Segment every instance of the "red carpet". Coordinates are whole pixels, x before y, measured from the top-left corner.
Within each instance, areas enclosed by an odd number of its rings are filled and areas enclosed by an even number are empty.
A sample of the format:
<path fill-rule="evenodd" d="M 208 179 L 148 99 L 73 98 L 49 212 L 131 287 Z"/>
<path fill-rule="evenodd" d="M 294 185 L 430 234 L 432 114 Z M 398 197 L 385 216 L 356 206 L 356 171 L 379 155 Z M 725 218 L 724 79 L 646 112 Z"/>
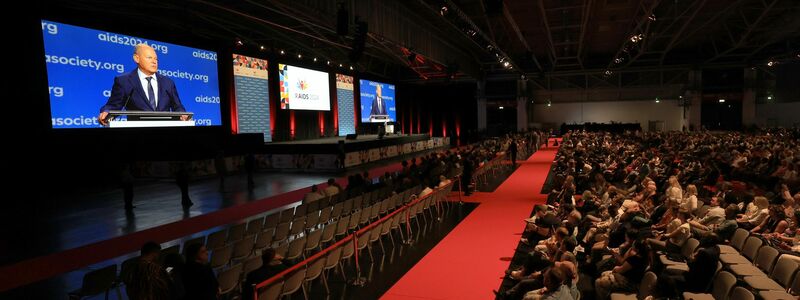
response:
<path fill-rule="evenodd" d="M 535 203 L 545 203 L 546 195 L 540 194 L 558 147 L 551 147 L 538 151 L 526 161 L 493 193 L 477 193 L 470 197 L 464 197 L 465 201 L 480 202 L 479 206 L 388 291 L 380 299 L 495 299 L 492 291 L 500 286 L 504 272 L 509 266 L 509 262 L 500 258 L 512 256 L 518 244 L 520 237 L 519 233 L 524 229 L 523 219 L 529 217 Z"/>

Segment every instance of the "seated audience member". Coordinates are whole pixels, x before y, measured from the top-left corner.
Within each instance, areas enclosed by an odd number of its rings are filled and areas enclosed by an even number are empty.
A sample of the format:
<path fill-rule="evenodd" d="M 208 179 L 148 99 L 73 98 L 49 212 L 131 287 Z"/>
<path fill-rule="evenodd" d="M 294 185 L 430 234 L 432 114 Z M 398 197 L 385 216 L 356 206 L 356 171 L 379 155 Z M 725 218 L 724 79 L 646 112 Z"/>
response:
<path fill-rule="evenodd" d="M 243 288 L 243 299 L 253 299 L 253 292 L 252 287 L 280 273 L 288 268 L 283 262 L 281 256 L 275 253 L 275 249 L 269 248 L 263 250 L 261 258 L 262 260 L 262 267 L 252 271 L 246 275 L 246 279 Z"/>
<path fill-rule="evenodd" d="M 324 194 L 324 192 L 319 191 L 316 185 L 312 185 L 311 187 L 311 191 L 304 196 L 302 203 L 308 203 L 316 201 L 323 199 L 327 197 L 328 196 Z"/>
<path fill-rule="evenodd" d="M 725 209 L 725 220 L 715 228 L 701 225 L 702 224 L 695 224 L 692 228 L 692 233 L 698 237 L 703 237 L 708 235 L 713 232 L 715 234 L 723 241 L 730 240 L 738 227 L 738 223 L 736 221 L 736 215 L 738 211 L 738 206 L 734 204 L 730 204 Z"/>
<path fill-rule="evenodd" d="M 760 196 L 754 197 L 754 201 L 749 204 L 745 208 L 745 213 L 741 215 L 737 218 L 737 222 L 740 227 L 748 230 L 753 228 L 759 225 L 768 217 L 769 213 L 769 202 L 766 197 Z"/>
<path fill-rule="evenodd" d="M 643 276 L 648 265 L 648 261 L 647 254 L 648 252 L 646 243 L 638 239 L 622 257 L 621 262 L 610 271 L 604 272 L 595 282 L 596 300 L 607 300 L 612 292 L 635 292 L 638 288 L 639 283 Z"/>
<path fill-rule="evenodd" d="M 441 188 L 446 186 L 451 183 L 451 180 L 444 176 L 445 175 L 440 175 L 439 178 L 439 183 L 438 187 Z"/>
<path fill-rule="evenodd" d="M 220 292 L 219 288 L 219 284 L 212 268 L 208 265 L 209 257 L 208 252 L 204 244 L 191 244 L 186 251 L 186 263 L 184 269 L 183 280 L 185 291 L 185 299 L 209 300 L 218 298 Z"/>
<path fill-rule="evenodd" d="M 718 196 L 711 197 L 710 203 L 710 207 L 711 206 L 705 216 L 698 220 L 696 219 L 690 220 L 689 223 L 693 226 L 698 227 L 702 226 L 709 227 L 717 226 L 723 222 L 725 218 L 725 210 L 718 205 L 720 205 Z"/>
<path fill-rule="evenodd" d="M 762 233 L 766 234 L 771 233 L 776 233 L 781 234 L 785 231 L 789 224 L 786 219 L 784 212 L 781 206 L 777 205 L 772 205 L 769 209 L 769 214 L 767 218 L 760 224 L 754 228 L 749 232 L 754 233 Z"/>
<path fill-rule="evenodd" d="M 324 192 L 326 196 L 332 196 L 338 194 L 342 190 L 340 186 L 336 182 L 334 178 L 329 178 L 327 182 L 327 187 L 322 191 Z"/>
<path fill-rule="evenodd" d="M 172 282 L 169 275 L 166 271 L 158 262 L 161 248 L 160 245 L 154 242 L 146 242 L 141 249 L 141 255 L 132 270 L 126 282 L 126 290 L 129 299 L 170 299 Z"/>
<path fill-rule="evenodd" d="M 681 210 L 677 213 L 677 217 L 670 222 L 666 229 L 665 234 L 656 236 L 656 238 L 650 239 L 647 240 L 653 250 L 665 250 L 669 253 L 680 253 L 682 247 L 691 234 L 691 227 L 687 220 L 689 214 L 687 211 Z"/>

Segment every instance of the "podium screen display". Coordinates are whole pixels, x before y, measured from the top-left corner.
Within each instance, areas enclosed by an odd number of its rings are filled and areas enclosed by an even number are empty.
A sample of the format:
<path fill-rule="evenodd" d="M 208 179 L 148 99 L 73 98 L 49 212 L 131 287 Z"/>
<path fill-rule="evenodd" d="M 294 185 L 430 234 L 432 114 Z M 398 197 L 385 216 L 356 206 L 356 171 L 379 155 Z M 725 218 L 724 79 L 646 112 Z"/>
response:
<path fill-rule="evenodd" d="M 132 36 L 42 20 L 41 24 L 44 43 L 52 126 L 54 128 L 96 128 L 103 127 L 98 119 L 101 110 L 124 110 L 163 111 L 184 111 L 193 113 L 194 126 L 215 126 L 222 125 L 221 119 L 216 52 L 171 44 Z M 139 78 L 137 59 L 157 73 L 152 92 L 156 100 L 151 102 L 149 90 L 143 80 Z M 150 47 L 139 47 L 141 56 L 134 54 L 136 44 L 145 44 Z M 141 122 L 142 126 L 124 126 L 129 127 L 152 127 Z"/>
<path fill-rule="evenodd" d="M 361 113 L 361 119 L 363 123 L 373 123 L 394 122 L 396 119 L 395 94 L 395 86 L 390 84 L 361 79 L 363 80 L 359 80 L 360 85 Z"/>
<path fill-rule="evenodd" d="M 279 64 L 280 100 L 280 108 L 292 110 L 311 110 L 326 111 L 330 110 L 330 86 L 328 73 L 283 64 Z"/>

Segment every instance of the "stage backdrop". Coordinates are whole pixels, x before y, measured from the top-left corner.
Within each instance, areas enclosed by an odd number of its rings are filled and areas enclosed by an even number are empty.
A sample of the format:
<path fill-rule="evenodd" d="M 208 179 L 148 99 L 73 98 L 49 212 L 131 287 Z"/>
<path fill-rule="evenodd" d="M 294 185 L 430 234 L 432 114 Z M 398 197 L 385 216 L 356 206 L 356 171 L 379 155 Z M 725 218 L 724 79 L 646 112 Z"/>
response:
<path fill-rule="evenodd" d="M 354 90 L 353 77 L 351 76 L 340 74 L 336 74 L 336 86 L 338 109 L 338 132 L 339 136 L 356 133 L 356 117 L 354 105 Z"/>
<path fill-rule="evenodd" d="M 114 77 L 136 71 L 137 66 L 132 57 L 135 45 L 141 43 L 147 44 L 155 49 L 159 63 L 159 74 L 168 77 L 174 81 L 181 101 L 187 112 L 194 112 L 194 119 L 197 126 L 221 125 L 220 102 L 217 67 L 217 56 L 215 52 L 144 39 L 142 38 L 42 20 L 42 30 L 49 87 L 52 128 L 94 128 L 101 127 L 97 118 L 101 108 L 110 96 Z"/>
<path fill-rule="evenodd" d="M 233 54 L 233 68 L 235 95 L 236 117 L 236 124 L 235 129 L 236 133 L 263 133 L 264 142 L 268 142 L 272 141 L 270 129 L 270 115 L 269 100 L 268 77 L 268 64 L 267 60 L 259 59 L 237 54 Z"/>

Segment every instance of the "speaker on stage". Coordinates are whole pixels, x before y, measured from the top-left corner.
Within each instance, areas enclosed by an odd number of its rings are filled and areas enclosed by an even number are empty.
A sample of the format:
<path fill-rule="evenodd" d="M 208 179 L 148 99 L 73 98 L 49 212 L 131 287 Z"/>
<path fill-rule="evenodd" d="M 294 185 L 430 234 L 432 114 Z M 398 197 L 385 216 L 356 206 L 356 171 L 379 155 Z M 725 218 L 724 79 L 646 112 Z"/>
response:
<path fill-rule="evenodd" d="M 346 140 L 356 140 L 357 138 L 357 133 L 353 133 L 355 134 L 347 134 L 346 136 Z"/>

